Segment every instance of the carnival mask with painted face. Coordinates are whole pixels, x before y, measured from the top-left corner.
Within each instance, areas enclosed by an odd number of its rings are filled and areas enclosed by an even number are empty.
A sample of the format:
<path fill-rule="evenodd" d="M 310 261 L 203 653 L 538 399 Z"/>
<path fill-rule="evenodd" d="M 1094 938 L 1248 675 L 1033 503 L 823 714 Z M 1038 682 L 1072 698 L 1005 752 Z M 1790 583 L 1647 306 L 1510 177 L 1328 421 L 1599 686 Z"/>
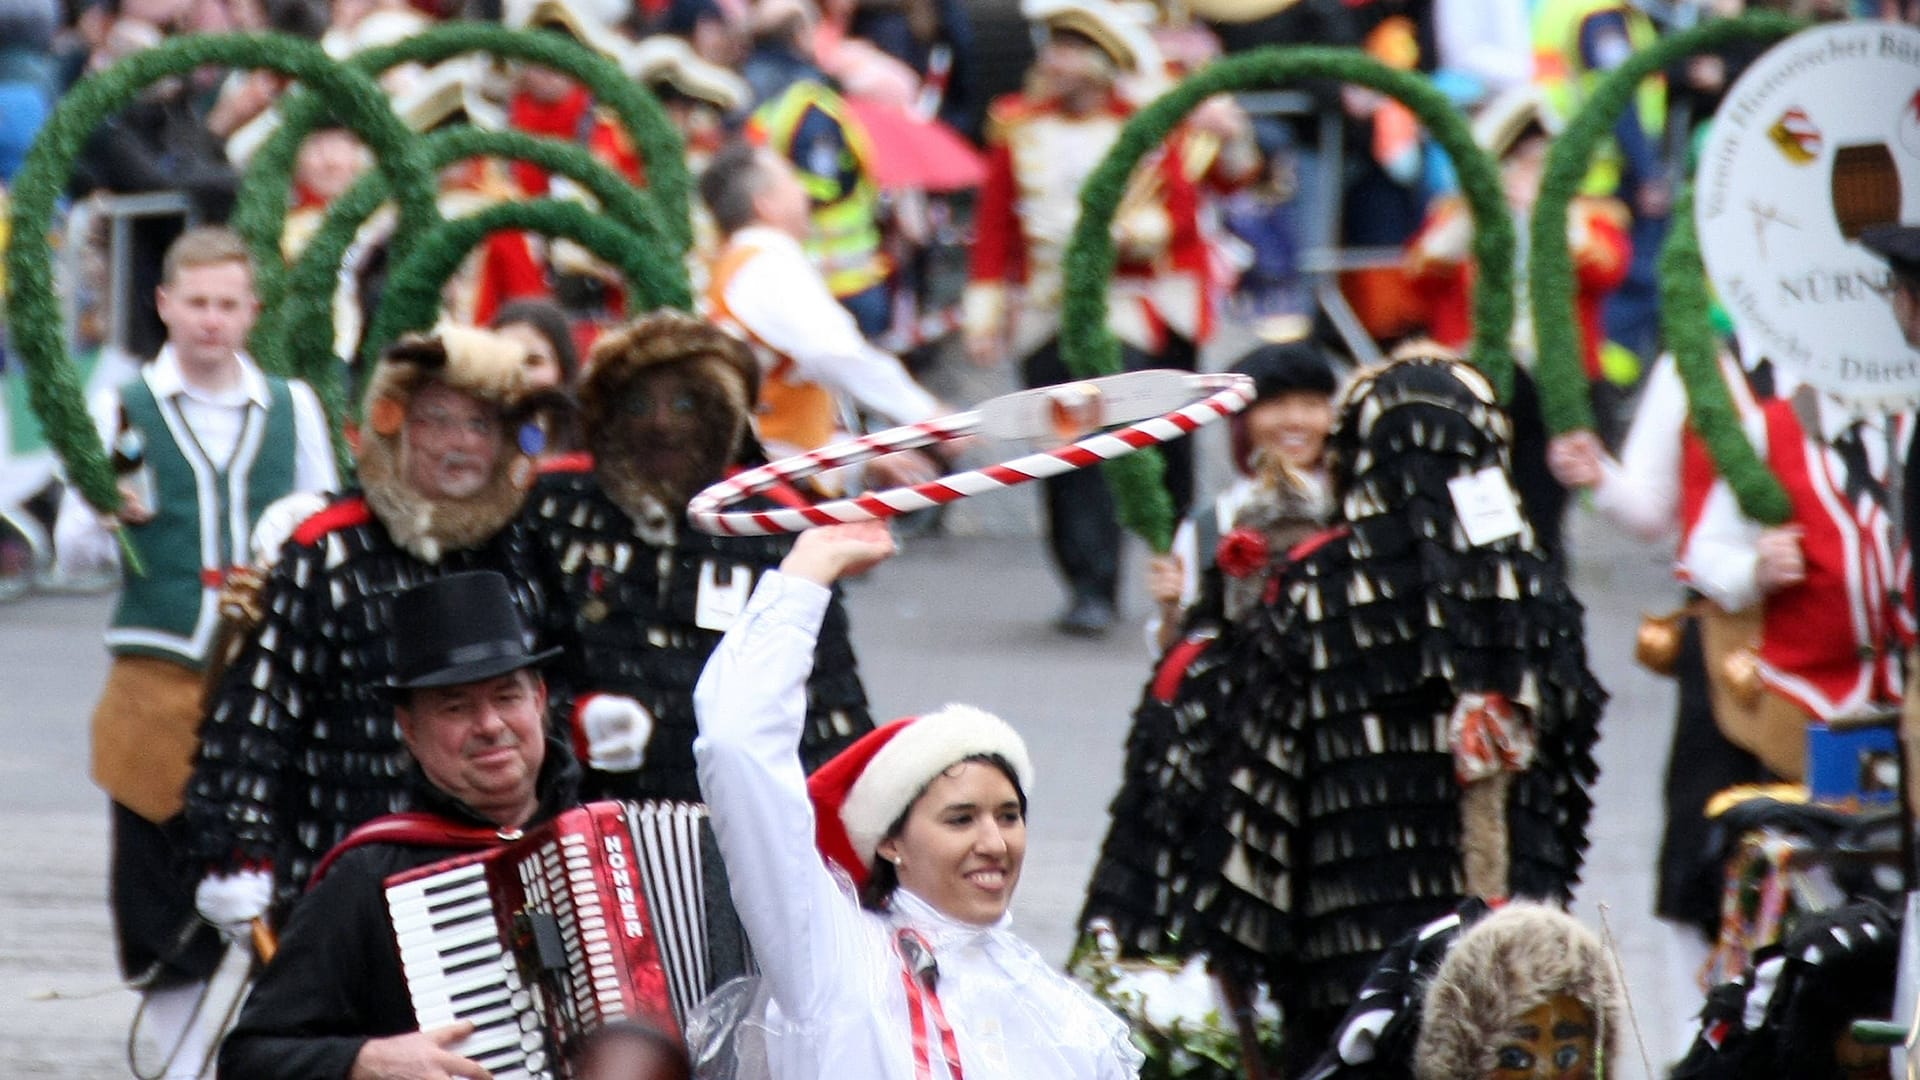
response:
<path fill-rule="evenodd" d="M 1570 995 L 1560 993 L 1523 1014 L 1507 1032 L 1496 1054 L 1495 1065 L 1486 1080 L 1599 1080 L 1600 1073 L 1596 1065 L 1596 1027 L 1591 1009 Z"/>
<path fill-rule="evenodd" d="M 738 412 L 728 388 L 716 384 L 711 369 L 698 364 L 678 363 L 643 369 L 624 381 L 599 417 L 592 418 L 591 438 L 609 496 L 637 518 L 641 507 L 652 499 L 675 515 L 701 489 L 720 478 L 734 454 L 739 434 Z"/>

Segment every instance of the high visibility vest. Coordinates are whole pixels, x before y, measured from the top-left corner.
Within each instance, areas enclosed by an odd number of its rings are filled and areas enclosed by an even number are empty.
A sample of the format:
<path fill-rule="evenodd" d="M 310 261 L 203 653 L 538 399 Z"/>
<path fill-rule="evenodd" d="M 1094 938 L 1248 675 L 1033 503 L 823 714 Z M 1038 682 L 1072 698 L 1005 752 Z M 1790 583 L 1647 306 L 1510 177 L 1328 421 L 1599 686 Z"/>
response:
<path fill-rule="evenodd" d="M 1536 84 L 1544 91 L 1548 104 L 1562 119 L 1569 120 L 1590 99 L 1595 86 L 1607 73 L 1589 70 L 1582 61 L 1579 30 L 1590 16 L 1617 9 L 1625 17 L 1631 48 L 1637 53 L 1656 44 L 1660 35 L 1647 16 L 1632 5 L 1618 0 L 1538 0 L 1531 23 Z M 1650 139 L 1657 139 L 1664 127 L 1666 97 L 1664 77 L 1656 73 L 1640 82 L 1634 100 L 1642 129 Z M 1597 152 L 1582 187 L 1583 194 L 1610 195 L 1618 190 L 1624 165 L 1617 146 L 1609 138 Z"/>
<path fill-rule="evenodd" d="M 838 92 L 819 82 L 799 80 L 758 109 L 749 122 L 749 136 L 793 162 L 813 201 L 811 235 L 805 247 L 835 296 L 845 299 L 884 281 L 889 267 L 881 251 L 881 237 L 878 225 L 879 194 L 870 166 L 874 154 L 866 132 Z M 835 171 L 850 171 L 858 177 L 851 187 L 843 190 L 837 177 L 822 174 L 823 163 L 812 163 L 795 156 L 795 144 L 803 122 L 815 111 L 829 118 L 842 132 L 846 149 L 832 167 Z"/>
<path fill-rule="evenodd" d="M 775 358 L 761 383 L 759 399 L 755 407 L 756 427 L 761 440 L 807 450 L 826 445 L 837 432 L 838 405 L 832 393 L 820 385 L 797 377 L 793 360 L 758 337 L 731 312 L 724 295 L 738 271 L 759 252 L 753 245 L 733 243 L 724 249 L 713 264 L 706 296 L 709 318 L 746 338 L 757 350 Z"/>

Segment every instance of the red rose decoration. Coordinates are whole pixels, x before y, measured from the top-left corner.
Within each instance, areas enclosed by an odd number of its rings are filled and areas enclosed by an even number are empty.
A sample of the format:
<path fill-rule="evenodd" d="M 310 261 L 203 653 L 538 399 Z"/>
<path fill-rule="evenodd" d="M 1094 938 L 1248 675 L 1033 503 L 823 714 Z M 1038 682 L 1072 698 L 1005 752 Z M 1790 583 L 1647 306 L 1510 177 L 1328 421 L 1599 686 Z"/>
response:
<path fill-rule="evenodd" d="M 1258 530 L 1243 527 L 1234 529 L 1222 537 L 1217 548 L 1215 564 L 1227 575 L 1234 578 L 1245 578 L 1265 570 L 1269 561 L 1269 547 L 1266 537 Z"/>

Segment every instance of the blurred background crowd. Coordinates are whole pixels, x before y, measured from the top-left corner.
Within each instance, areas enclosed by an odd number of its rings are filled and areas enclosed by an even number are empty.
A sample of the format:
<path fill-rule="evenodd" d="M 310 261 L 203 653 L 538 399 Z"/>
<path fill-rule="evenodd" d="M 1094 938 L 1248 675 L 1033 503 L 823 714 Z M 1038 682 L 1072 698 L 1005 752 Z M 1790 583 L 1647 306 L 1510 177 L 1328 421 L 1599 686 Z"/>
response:
<path fill-rule="evenodd" d="M 473 18 L 565 34 L 608 57 L 657 94 L 683 134 L 695 173 L 731 137 L 743 133 L 790 159 L 811 199 L 809 253 L 866 337 L 920 374 L 967 353 L 985 364 L 1021 356 L 1022 342 L 979 329 L 966 283 L 999 274 L 978 216 L 992 212 L 994 154 L 1022 115 L 1004 104 L 1077 74 L 1042 46 L 1073 27 L 1075 4 L 976 0 L 90 0 L 0 0 L 0 199 L 45 119 L 76 80 L 179 34 L 264 29 L 314 40 L 337 59 L 404 38 L 437 21 Z M 1307 84 L 1295 91 L 1249 95 L 1194 114 L 1182 164 L 1192 175 L 1196 237 L 1165 240 L 1144 261 L 1180 259 L 1206 315 L 1176 330 L 1194 347 L 1220 339 L 1229 357 L 1255 342 L 1309 335 L 1361 362 L 1416 334 L 1461 346 L 1468 336 L 1469 234 L 1450 164 L 1403 105 L 1362 88 Z M 1509 205 L 1524 220 L 1549 138 L 1594 81 L 1656 35 L 1750 6 L 1739 0 L 1669 3 L 1576 0 L 1167 0 L 1097 8 L 1084 37 L 1118 36 L 1123 48 L 1105 47 L 1115 96 L 1138 106 L 1210 59 L 1265 45 L 1358 46 L 1392 67 L 1423 73 L 1476 120 L 1476 136 L 1502 160 Z M 163 250 L 187 224 L 225 221 L 250 157 L 274 126 L 287 80 L 273 73 L 208 70 L 153 86 L 87 140 L 74 174 L 57 251 L 73 355 L 105 380 L 156 351 L 164 333 L 151 301 Z M 1588 370 L 1613 431 L 1656 344 L 1654 262 L 1691 137 L 1748 58 L 1737 52 L 1691 60 L 1645 92 L 1615 130 L 1615 153 L 1587 179 L 1593 213 L 1575 216 Z M 640 183 L 645 170 L 626 132 L 574 81 L 536 67 L 463 59 L 428 69 L 408 64 L 382 76 L 401 116 L 420 131 L 459 122 L 574 140 Z M 452 318 L 486 326 L 507 312 L 547 341 L 556 381 L 578 375 L 572 357 L 625 311 L 619 277 L 583 250 L 530 235 L 498 234 L 477 251 L 446 294 Z M 45 537 L 56 494 L 55 464 L 26 405 L 19 364 L 0 353 L 0 588 L 79 586 L 53 573 Z M 283 250 L 292 258 L 334 201 L 373 161 L 346 129 L 321 128 L 302 146 Z M 548 193 L 563 184 L 527 163 L 468 162 L 442 176 L 443 212 Z M 340 306 L 340 353 L 349 356 L 380 287 L 379 223 L 358 244 Z M 1774 0 L 1761 5 L 1821 18 L 1909 17 L 1916 4 L 1886 0 Z M 1063 175 L 1085 177 L 1105 147 L 1064 140 L 1051 150 Z M 706 219 L 692 260 L 698 289 L 723 238 Z"/>

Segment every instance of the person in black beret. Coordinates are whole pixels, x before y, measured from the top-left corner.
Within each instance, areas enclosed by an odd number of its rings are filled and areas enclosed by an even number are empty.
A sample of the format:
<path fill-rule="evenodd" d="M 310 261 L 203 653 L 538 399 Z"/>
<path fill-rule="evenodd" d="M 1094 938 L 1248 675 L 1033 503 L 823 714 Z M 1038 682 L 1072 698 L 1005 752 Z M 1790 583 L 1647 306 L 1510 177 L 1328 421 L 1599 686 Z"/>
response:
<path fill-rule="evenodd" d="M 381 818 L 350 835 L 316 868 L 309 893 L 294 907 L 272 961 L 266 965 L 220 1053 L 218 1076 L 266 1080 L 278 1078 L 487 1076 L 486 1067 L 452 1049 L 474 1030 L 469 1021 L 420 1032 L 388 912 L 383 883 L 394 874 L 476 849 L 476 834 L 504 844 L 575 804 L 580 771 L 563 740 L 547 735 L 547 687 L 540 668 L 561 650 L 532 651 L 507 579 L 493 570 L 449 574 L 390 595 L 387 606 L 393 662 L 384 686 L 409 757 L 410 814 Z"/>
<path fill-rule="evenodd" d="M 1316 518 L 1325 516 L 1313 510 L 1325 495 L 1324 449 L 1332 423 L 1336 379 L 1331 361 L 1322 349 L 1308 339 L 1264 344 L 1243 356 L 1230 370 L 1254 378 L 1255 400 L 1231 421 L 1231 447 L 1237 478 L 1208 505 L 1179 523 L 1170 552 L 1154 558 L 1149 565 L 1148 591 L 1157 608 L 1146 627 L 1150 645 L 1158 654 L 1178 638 L 1184 614 L 1203 594 L 1202 584 L 1214 570 L 1217 545 L 1236 527 L 1236 517 L 1259 489 L 1272 487 L 1279 477 Z"/>
<path fill-rule="evenodd" d="M 1193 837 L 1214 805 L 1209 779 L 1222 739 L 1225 698 L 1245 673 L 1236 650 L 1293 546 L 1319 530 L 1329 508 L 1325 493 L 1325 449 L 1333 418 L 1335 375 L 1326 354 L 1307 341 L 1265 344 L 1243 357 L 1232 369 L 1255 380 L 1255 400 L 1233 420 L 1232 447 L 1239 478 L 1204 508 L 1179 524 L 1171 553 L 1154 560 L 1149 587 L 1160 609 L 1146 631 L 1159 660 L 1134 712 L 1119 791 L 1112 802 L 1109 828 L 1088 883 L 1079 925 L 1091 929 L 1097 921 L 1113 932 L 1124 956 L 1180 952 L 1184 947 L 1173 899 Z"/>

